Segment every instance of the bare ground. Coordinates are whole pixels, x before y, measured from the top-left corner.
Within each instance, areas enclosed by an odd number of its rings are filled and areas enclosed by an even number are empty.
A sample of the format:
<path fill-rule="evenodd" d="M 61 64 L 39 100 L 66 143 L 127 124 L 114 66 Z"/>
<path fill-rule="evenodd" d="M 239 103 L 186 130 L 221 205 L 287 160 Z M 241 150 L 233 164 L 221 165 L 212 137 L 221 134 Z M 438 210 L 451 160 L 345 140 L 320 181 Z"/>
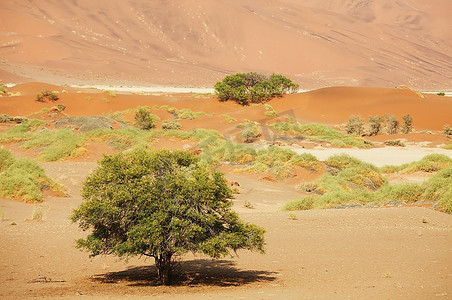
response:
<path fill-rule="evenodd" d="M 29 220 L 37 206 L 0 198 L 0 210 L 5 213 L 0 226 L 2 241 L 0 248 L 0 299 L 20 299 L 36 297 L 61 298 L 75 298 L 81 295 L 97 298 L 109 298 L 153 296 L 172 299 L 225 298 L 262 299 L 280 297 L 287 299 L 424 299 L 449 298 L 452 294 L 451 246 L 452 216 L 429 209 L 416 207 L 304 211 L 295 213 L 289 218 L 288 213 L 279 210 L 281 204 L 298 194 L 294 188 L 285 184 L 269 182 L 240 175 L 230 175 L 228 179 L 240 182 L 241 193 L 234 198 L 235 208 L 244 220 L 263 226 L 266 230 L 266 255 L 240 251 L 239 256 L 215 261 L 202 256 L 184 256 L 172 286 L 164 287 L 155 285 L 156 271 L 151 260 L 132 259 L 127 263 L 111 256 L 91 258 L 73 247 L 75 239 L 84 235 L 75 224 L 70 223 L 68 216 L 81 201 L 79 191 L 82 181 L 96 164 L 89 162 L 56 162 L 43 164 L 47 173 L 67 186 L 69 198 L 49 198 L 40 205 L 45 213 L 42 221 Z M 254 209 L 244 207 L 245 200 L 253 203 Z"/>

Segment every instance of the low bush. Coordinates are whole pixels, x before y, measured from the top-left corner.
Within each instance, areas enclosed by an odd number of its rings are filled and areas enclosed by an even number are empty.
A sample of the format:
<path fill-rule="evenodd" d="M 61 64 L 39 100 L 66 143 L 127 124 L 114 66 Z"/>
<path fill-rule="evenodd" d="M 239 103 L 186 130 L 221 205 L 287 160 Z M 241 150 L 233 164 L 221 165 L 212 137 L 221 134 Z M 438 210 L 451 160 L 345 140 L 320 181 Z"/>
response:
<path fill-rule="evenodd" d="M 387 185 L 383 187 L 378 191 L 377 196 L 379 199 L 383 199 L 387 202 L 396 201 L 400 202 L 413 203 L 419 201 L 422 197 L 423 191 L 424 191 L 422 186 L 415 184 L 410 183 L 406 184 L 392 185 Z"/>
<path fill-rule="evenodd" d="M 334 129 L 324 125 L 320 124 L 303 124 L 284 122 L 278 122 L 268 125 L 272 127 L 278 132 L 291 135 L 300 135 L 305 136 L 311 139 L 321 140 L 326 141 L 339 146 L 342 145 L 361 148 L 367 148 L 371 146 L 371 143 L 368 142 L 361 137 L 354 136 L 350 135 L 346 135 Z"/>
<path fill-rule="evenodd" d="M 164 121 L 162 124 L 162 129 L 169 130 L 181 130 L 182 128 L 182 127 L 179 123 L 172 121 Z"/>
<path fill-rule="evenodd" d="M 47 99 L 47 100 L 51 101 L 55 101 L 59 99 L 58 94 L 57 96 L 56 92 L 52 92 L 49 90 L 44 90 L 44 91 L 36 95 L 36 101 L 43 102 Z"/>
<path fill-rule="evenodd" d="M 427 201 L 431 201 L 436 202 L 438 207 L 450 214 L 452 214 L 452 166 L 439 172 L 428 180 L 426 186 L 425 190 L 423 194 L 423 199 Z"/>
<path fill-rule="evenodd" d="M 351 134 L 362 135 L 364 131 L 364 120 L 361 116 L 357 115 L 353 115 L 346 121 L 345 126 L 347 134 Z"/>
<path fill-rule="evenodd" d="M 241 126 L 242 128 L 240 132 L 241 137 L 245 143 L 251 143 L 255 141 L 261 136 L 261 132 L 258 127 L 256 123 L 252 122 L 247 122 L 245 125 Z"/>
<path fill-rule="evenodd" d="M 150 108 L 146 106 L 141 106 L 143 107 L 137 107 L 135 113 L 135 126 L 143 130 L 148 130 L 154 128 L 159 119 L 158 117 L 152 114 Z"/>
<path fill-rule="evenodd" d="M 287 78 L 279 74 L 273 74 L 269 77 L 253 72 L 248 73 L 240 73 L 225 76 L 223 80 L 218 82 L 214 85 L 216 96 L 222 101 L 232 100 L 242 105 L 249 105 L 250 102 L 254 103 L 258 103 L 269 100 L 274 97 L 281 96 L 287 93 L 295 93 L 298 89 L 298 85 Z"/>
<path fill-rule="evenodd" d="M 0 134 L 0 142 L 8 143 L 12 142 L 16 142 L 28 140 L 33 136 L 32 132 L 35 131 L 43 125 L 44 123 L 42 120 L 32 119 L 19 124 L 8 130 Z"/>
<path fill-rule="evenodd" d="M 402 128 L 402 133 L 406 134 L 410 133 L 413 129 L 412 122 L 413 124 L 413 117 L 408 114 L 403 116 L 403 120 L 404 122 Z"/>
<path fill-rule="evenodd" d="M 384 144 L 389 146 L 393 146 L 404 147 L 406 146 L 404 142 L 402 140 L 398 139 L 396 140 L 388 140 L 384 141 Z"/>
<path fill-rule="evenodd" d="M 81 148 L 84 143 L 83 139 L 72 131 L 68 129 L 56 130 L 49 130 L 45 129 L 34 134 L 32 138 L 25 142 L 22 146 L 27 149 L 34 148 L 34 149 L 41 148 L 40 158 L 45 161 L 54 161 L 68 157 L 76 157 L 81 154 L 82 149 Z"/>
<path fill-rule="evenodd" d="M 387 134 L 395 134 L 398 132 L 399 126 L 399 122 L 397 119 L 394 115 L 387 115 L 385 116 L 386 124 L 386 130 Z"/>
<path fill-rule="evenodd" d="M 6 150 L 0 147 L 0 156 L 7 159 L 7 164 L 3 160 L 0 176 L 0 197 L 19 199 L 29 202 L 38 202 L 42 201 L 42 191 L 45 189 L 51 189 L 60 193 L 63 189 L 62 186 L 58 184 L 47 176 L 41 166 L 29 159 L 23 158 L 16 159 Z"/>
<path fill-rule="evenodd" d="M 369 116 L 369 134 L 370 136 L 374 136 L 378 135 L 381 131 L 384 120 L 381 116 L 375 115 L 377 116 Z"/>

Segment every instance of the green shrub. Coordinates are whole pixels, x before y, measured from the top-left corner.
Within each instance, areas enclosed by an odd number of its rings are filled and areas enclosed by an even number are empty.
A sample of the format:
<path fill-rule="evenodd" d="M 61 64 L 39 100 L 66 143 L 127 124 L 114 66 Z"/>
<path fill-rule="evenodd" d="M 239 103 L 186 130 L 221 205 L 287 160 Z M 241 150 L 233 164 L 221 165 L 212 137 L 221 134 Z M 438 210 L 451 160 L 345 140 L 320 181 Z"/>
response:
<path fill-rule="evenodd" d="M 280 122 L 269 125 L 279 132 L 292 135 L 301 135 L 309 137 L 311 139 L 323 140 L 339 146 L 342 145 L 361 148 L 366 148 L 372 144 L 363 139 L 364 138 L 353 136 L 348 136 L 334 129 L 324 125 L 320 124 L 305 124 L 301 125 L 296 123 Z"/>
<path fill-rule="evenodd" d="M 0 155 L 8 160 L 8 164 L 2 163 L 3 166 L 9 165 L 1 169 L 0 176 L 0 197 L 5 197 L 10 198 L 21 199 L 27 202 L 37 202 L 42 201 L 42 190 L 47 189 L 51 189 L 55 191 L 62 191 L 62 187 L 45 175 L 44 170 L 35 162 L 26 158 L 15 159 L 8 151 L 0 148 Z"/>
<path fill-rule="evenodd" d="M 227 123 L 232 123 L 237 121 L 236 119 L 228 115 L 225 114 L 221 116 L 226 120 Z"/>
<path fill-rule="evenodd" d="M 233 100 L 242 105 L 247 105 L 251 102 L 258 103 L 265 101 L 277 96 L 281 96 L 287 93 L 295 93 L 298 89 L 298 85 L 293 82 L 289 79 L 279 74 L 273 74 L 268 78 L 261 74 L 252 72 L 248 73 L 240 73 L 225 76 L 223 80 L 216 83 L 214 86 L 216 94 L 221 101 Z"/>
<path fill-rule="evenodd" d="M 384 202 L 396 201 L 409 203 L 413 203 L 421 200 L 423 192 L 423 188 L 416 184 L 408 183 L 410 184 L 388 185 L 381 188 L 378 193 L 378 198 L 383 199 Z"/>
<path fill-rule="evenodd" d="M 452 166 L 452 159 L 444 154 L 431 154 L 426 156 L 418 162 L 414 162 L 410 164 L 404 169 L 401 171 L 408 173 L 419 171 L 428 172 L 435 172 Z"/>
<path fill-rule="evenodd" d="M 152 114 L 150 108 L 147 106 L 143 106 L 141 107 L 137 107 L 136 111 L 135 112 L 135 126 L 143 130 L 148 130 L 154 128 L 159 119 L 158 117 Z"/>
<path fill-rule="evenodd" d="M 248 122 L 241 130 L 240 135 L 245 143 L 251 143 L 261 136 L 261 133 L 256 123 L 250 122 Z"/>
<path fill-rule="evenodd" d="M 271 105 L 267 104 L 264 105 L 266 112 L 265 111 L 265 116 L 266 116 L 270 118 L 274 117 L 278 114 L 276 112 Z"/>
<path fill-rule="evenodd" d="M 41 152 L 40 156 L 42 160 L 47 161 L 54 161 L 65 158 L 70 156 L 75 157 L 78 155 L 77 148 L 81 147 L 84 143 L 83 139 L 70 130 L 68 129 L 63 129 L 59 130 L 43 130 L 37 133 L 30 139 L 24 143 L 22 147 L 27 149 L 34 148 L 44 148 Z"/>
<path fill-rule="evenodd" d="M 283 210 L 289 211 L 308 210 L 312 209 L 314 207 L 314 203 L 317 201 L 318 197 L 316 196 L 302 196 L 300 197 L 287 203 L 283 206 Z"/>
<path fill-rule="evenodd" d="M 0 134 L 0 141 L 5 143 L 23 141 L 30 139 L 32 135 L 31 131 L 34 131 L 41 127 L 44 123 L 43 121 L 35 119 L 27 120 L 27 121 L 17 125 L 10 129 Z"/>
<path fill-rule="evenodd" d="M 14 161 L 15 160 L 14 157 L 9 151 L 2 147 L 0 147 L 0 173 L 4 170 L 8 168 Z"/>
<path fill-rule="evenodd" d="M 162 129 L 169 130 L 181 130 L 182 128 L 182 127 L 179 123 L 172 121 L 164 121 L 162 124 Z"/>
<path fill-rule="evenodd" d="M 52 92 L 49 90 L 44 90 L 44 91 L 36 95 L 36 101 L 44 102 L 46 99 L 51 101 L 55 101 L 59 99 L 58 95 L 54 92 Z"/>
<path fill-rule="evenodd" d="M 452 166 L 439 172 L 427 181 L 426 188 L 423 194 L 424 200 L 437 202 L 438 207 L 439 207 L 447 213 L 452 214 Z"/>
<path fill-rule="evenodd" d="M 440 96 L 445 96 L 445 93 L 443 92 L 438 92 L 437 95 Z"/>

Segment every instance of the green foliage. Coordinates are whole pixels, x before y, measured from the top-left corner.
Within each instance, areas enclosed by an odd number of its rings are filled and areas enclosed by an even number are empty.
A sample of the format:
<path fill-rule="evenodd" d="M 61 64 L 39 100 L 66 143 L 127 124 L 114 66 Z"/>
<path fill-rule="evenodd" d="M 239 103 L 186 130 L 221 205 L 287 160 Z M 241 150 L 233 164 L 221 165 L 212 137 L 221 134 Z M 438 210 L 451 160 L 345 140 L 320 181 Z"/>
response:
<path fill-rule="evenodd" d="M 370 136 L 374 136 L 379 135 L 377 134 L 381 132 L 382 125 L 384 121 L 384 120 L 381 116 L 375 115 L 377 116 L 369 116 L 369 134 Z"/>
<path fill-rule="evenodd" d="M 83 139 L 70 130 L 69 129 L 53 130 L 44 129 L 34 134 L 32 138 L 25 142 L 22 146 L 27 149 L 34 148 L 43 148 L 40 155 L 40 158 L 45 161 L 54 161 L 68 157 L 76 157 L 80 154 L 79 150 L 84 143 Z"/>
<path fill-rule="evenodd" d="M 383 198 L 386 202 L 394 201 L 412 203 L 419 201 L 421 199 L 423 192 L 423 188 L 416 184 L 408 183 L 410 184 L 388 185 L 381 188 L 378 193 L 378 198 Z"/>
<path fill-rule="evenodd" d="M 285 134 L 296 135 L 301 135 L 309 137 L 311 139 L 322 140 L 327 141 L 338 146 L 348 146 L 362 148 L 368 148 L 371 144 L 362 138 L 350 135 L 345 135 L 342 133 L 327 126 L 320 124 L 303 124 L 283 122 L 278 122 L 270 125 L 277 131 Z"/>
<path fill-rule="evenodd" d="M 438 92 L 437 95 L 440 96 L 445 96 L 445 93 L 443 92 Z"/>
<path fill-rule="evenodd" d="M 227 123 L 231 123 L 236 122 L 238 121 L 234 118 L 228 115 L 225 114 L 221 116 L 226 120 Z"/>
<path fill-rule="evenodd" d="M 100 166 L 89 176 L 83 186 L 82 196 L 86 200 L 71 215 L 72 222 L 78 222 L 82 229 L 91 231 L 87 238 L 77 240 L 77 246 L 90 251 L 92 256 L 104 254 L 112 254 L 120 256 L 130 256 L 141 255 L 154 257 L 162 284 L 169 284 L 176 257 L 190 251 L 195 253 L 200 252 L 215 258 L 225 256 L 240 249 L 263 252 L 264 242 L 264 230 L 254 225 L 242 222 L 236 213 L 231 210 L 231 191 L 221 173 L 210 173 L 199 164 L 197 157 L 188 152 L 163 150 L 153 153 L 141 151 L 126 155 L 120 154 L 106 157 L 100 162 Z"/>
<path fill-rule="evenodd" d="M 55 101 L 59 99 L 58 95 L 54 92 L 52 92 L 49 90 L 44 90 L 44 91 L 36 95 L 36 101 L 44 102 L 46 99 L 50 101 Z"/>
<path fill-rule="evenodd" d="M 214 86 L 216 94 L 221 101 L 233 100 L 242 105 L 247 105 L 251 102 L 254 103 L 258 103 L 269 100 L 274 97 L 281 96 L 287 93 L 295 93 L 298 89 L 298 85 L 293 82 L 289 79 L 279 74 L 273 74 L 268 78 L 261 74 L 251 72 L 249 73 L 240 73 L 225 76 L 223 80 L 216 83 Z"/>
<path fill-rule="evenodd" d="M 14 198 L 23 200 L 27 202 L 38 202 L 42 201 L 42 190 L 51 188 L 55 191 L 61 191 L 62 187 L 45 175 L 44 169 L 35 162 L 26 158 L 21 158 L 17 159 L 13 157 L 11 153 L 4 148 L 0 148 L 0 197 Z"/>
<path fill-rule="evenodd" d="M 257 124 L 253 122 L 246 122 L 242 127 L 241 132 L 240 130 L 240 135 L 245 143 L 251 143 L 255 141 L 261 136 L 261 132 L 260 131 Z"/>
<path fill-rule="evenodd" d="M 150 108 L 147 106 L 143 106 L 141 107 L 137 107 L 135 113 L 135 126 L 143 130 L 148 130 L 154 128 L 159 119 L 158 117 L 152 114 Z"/>
<path fill-rule="evenodd" d="M 171 130 L 181 130 L 182 128 L 182 127 L 179 123 L 172 121 L 164 121 L 162 124 L 162 129 Z"/>
<path fill-rule="evenodd" d="M 357 115 L 353 115 L 346 121 L 345 125 L 347 134 L 351 134 L 362 135 L 364 131 L 364 120 L 361 116 Z"/>
<path fill-rule="evenodd" d="M 30 139 L 32 137 L 32 133 L 30 132 L 34 131 L 39 128 L 44 122 L 40 120 L 34 119 L 30 119 L 32 120 L 27 120 L 27 121 L 17 125 L 3 133 L 0 133 L 0 142 L 5 142 L 5 143 L 22 141 Z"/>
<path fill-rule="evenodd" d="M 267 104 L 264 105 L 266 111 L 265 114 L 265 116 L 270 117 L 268 118 L 276 117 L 277 113 L 276 112 L 271 105 Z"/>
<path fill-rule="evenodd" d="M 437 202 L 438 207 L 450 214 L 452 214 L 452 166 L 439 172 L 428 180 L 426 189 L 423 194 L 423 198 L 427 201 L 433 201 Z"/>
<path fill-rule="evenodd" d="M 2 94 L 6 94 L 8 93 L 7 90 L 6 86 L 4 84 L 0 84 L 0 93 Z"/>
<path fill-rule="evenodd" d="M 406 134 L 410 133 L 413 129 L 412 122 L 413 124 L 413 117 L 408 114 L 406 115 L 404 115 L 403 118 L 404 123 L 402 127 L 402 133 Z"/>

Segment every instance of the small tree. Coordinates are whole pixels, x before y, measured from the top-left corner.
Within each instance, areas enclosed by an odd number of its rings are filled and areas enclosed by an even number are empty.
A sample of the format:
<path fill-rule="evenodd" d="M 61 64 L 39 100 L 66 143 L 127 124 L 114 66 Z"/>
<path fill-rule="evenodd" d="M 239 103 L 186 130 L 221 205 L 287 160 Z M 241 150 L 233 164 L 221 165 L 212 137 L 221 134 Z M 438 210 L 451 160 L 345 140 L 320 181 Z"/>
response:
<path fill-rule="evenodd" d="M 142 255 L 154 258 L 160 280 L 163 285 L 169 285 L 176 257 L 188 252 L 201 252 L 215 258 L 219 258 L 241 249 L 263 252 L 264 242 L 264 230 L 258 226 L 242 222 L 236 213 L 232 211 L 231 191 L 222 174 L 217 172 L 212 174 L 204 167 L 200 165 L 198 157 L 186 151 L 177 151 L 161 150 L 157 152 L 138 151 L 128 155 L 120 154 L 105 157 L 100 162 L 100 166 L 88 177 L 83 186 L 82 197 L 86 200 L 71 215 L 72 222 L 79 222 L 79 226 L 84 230 L 91 230 L 90 234 L 84 239 L 77 240 L 77 247 L 90 251 L 92 256 L 104 254 L 111 254 L 123 257 Z"/>
<path fill-rule="evenodd" d="M 146 106 L 142 106 L 144 107 L 137 107 L 135 114 L 135 125 L 139 128 L 143 130 L 148 130 L 154 128 L 159 119 L 158 117 L 152 114 L 150 108 Z"/>
<path fill-rule="evenodd" d="M 364 120 L 361 116 L 357 115 L 352 115 L 347 121 L 345 124 L 347 134 L 354 134 L 361 135 L 364 131 Z"/>
<path fill-rule="evenodd" d="M 399 126 L 399 122 L 395 116 L 393 115 L 387 115 L 385 116 L 386 122 L 386 132 L 389 134 L 396 134 L 398 131 Z"/>
<path fill-rule="evenodd" d="M 413 121 L 413 117 L 408 114 L 406 115 L 404 115 L 403 118 L 404 123 L 402 127 L 402 131 L 405 135 L 406 134 L 410 133 L 413 129 L 412 123 Z"/>
<path fill-rule="evenodd" d="M 377 116 L 369 116 L 369 135 L 372 136 L 376 136 L 381 130 L 382 125 L 384 120 L 383 119 L 381 116 L 375 115 Z"/>
<path fill-rule="evenodd" d="M 450 125 L 447 124 L 444 126 L 443 133 L 447 135 L 452 135 L 452 127 L 451 129 Z"/>
<path fill-rule="evenodd" d="M 215 91 L 220 101 L 233 100 L 242 105 L 249 105 L 250 102 L 257 103 L 269 100 L 274 97 L 289 93 L 295 93 L 298 89 L 298 85 L 287 78 L 279 74 L 273 74 L 268 78 L 261 74 L 254 72 L 250 72 L 248 73 L 240 73 L 225 76 L 223 80 L 218 82 L 214 85 Z"/>

